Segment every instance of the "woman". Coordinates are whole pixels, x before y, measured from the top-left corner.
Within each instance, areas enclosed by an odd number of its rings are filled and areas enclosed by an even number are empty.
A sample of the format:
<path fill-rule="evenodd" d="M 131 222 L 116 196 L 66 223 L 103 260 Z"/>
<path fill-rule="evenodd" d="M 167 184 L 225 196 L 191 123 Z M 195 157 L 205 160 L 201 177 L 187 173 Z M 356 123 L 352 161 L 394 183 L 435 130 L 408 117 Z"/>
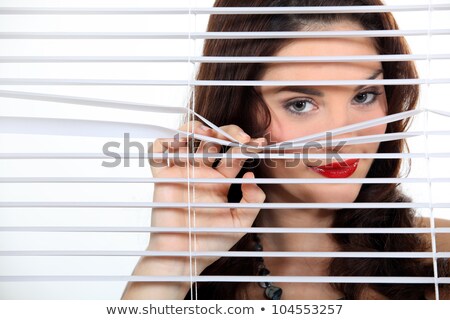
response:
<path fill-rule="evenodd" d="M 196 88 L 194 100 L 197 112 L 217 125 L 230 136 L 242 143 L 262 146 L 414 109 L 418 98 L 418 86 L 375 86 L 263 86 L 257 87 L 235 86 L 202 86 Z M 197 283 L 191 293 L 189 283 L 130 283 L 124 294 L 124 299 L 178 299 L 196 297 L 200 299 L 413 299 L 434 298 L 433 284 L 289 283 L 250 283 Z M 430 236 L 418 234 L 310 234 L 306 233 L 282 234 L 196 234 L 190 243 L 188 234 L 152 234 L 148 251 L 200 251 L 253 250 L 302 252 L 307 251 L 383 252 L 388 251 L 430 251 Z M 187 185 L 160 183 L 155 186 L 154 202 L 239 202 L 243 203 L 386 202 L 410 202 L 396 184 L 248 184 L 236 185 L 214 184 L 195 184 L 195 191 L 189 190 Z M 210 257 L 196 259 L 194 273 L 206 275 L 249 275 L 300 276 L 433 276 L 433 264 L 429 259 L 379 258 L 257 258 Z M 281 159 L 266 159 L 256 163 L 235 158 L 232 162 L 205 159 L 199 163 L 173 162 L 164 167 L 153 164 L 152 171 L 155 177 L 185 177 L 188 165 L 196 178 L 311 178 L 399 178 L 401 161 L 397 159 L 350 159 L 335 161 L 327 166 L 326 160 L 311 159 L 292 165 Z M 426 226 L 426 219 L 417 218 L 412 209 L 344 209 L 336 210 L 314 209 L 202 209 L 195 209 L 195 226 L 200 227 L 314 227 L 384 227 L 405 227 Z M 254 63 L 210 63 L 200 65 L 198 80 L 264 80 L 287 81 L 402 79 L 417 78 L 413 62 L 367 62 L 287 63 L 258 64 Z M 297 39 L 206 40 L 204 56 L 318 56 L 408 54 L 409 50 L 405 40 L 400 37 L 363 38 L 340 38 Z M 390 13 L 351 14 L 232 15 L 212 15 L 207 31 L 310 31 L 392 30 L 398 27 Z M 326 0 L 252 0 L 248 1 L 216 0 L 215 7 L 252 6 L 256 7 L 382 5 L 380 0 Z M 134 275 L 189 275 L 193 270 L 189 258 L 144 257 L 137 266 Z M 193 212 L 185 209 L 154 209 L 152 215 L 152 227 L 187 227 L 194 218 Z M 405 148 L 405 141 L 397 141 L 343 146 L 339 153 L 401 153 Z M 405 131 L 410 122 L 404 120 L 355 131 L 332 139 Z M 158 139 L 154 151 L 188 152 L 187 140 L 178 141 Z M 187 122 L 181 129 L 225 140 L 229 138 L 197 122 Z M 197 149 L 197 153 L 213 153 L 221 150 L 220 146 L 202 142 Z M 449 251 L 449 237 L 442 235 L 437 239 L 437 251 Z M 439 277 L 447 276 L 449 270 L 442 258 L 438 263 Z M 445 298 L 447 289 L 441 286 L 440 299 Z M 436 221 L 437 226 L 448 226 L 448 222 Z M 222 151 L 239 152 L 238 146 Z M 326 153 L 322 147 L 311 153 Z"/>

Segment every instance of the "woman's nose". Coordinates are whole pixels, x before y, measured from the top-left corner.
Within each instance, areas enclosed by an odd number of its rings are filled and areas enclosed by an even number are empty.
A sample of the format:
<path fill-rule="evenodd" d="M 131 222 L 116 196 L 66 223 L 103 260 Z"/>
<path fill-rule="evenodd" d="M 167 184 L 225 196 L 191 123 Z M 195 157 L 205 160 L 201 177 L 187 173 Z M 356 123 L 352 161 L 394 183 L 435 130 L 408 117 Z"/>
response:
<path fill-rule="evenodd" d="M 330 107 L 327 113 L 327 118 L 325 121 L 324 127 L 326 127 L 326 132 L 332 132 L 333 130 L 348 126 L 356 123 L 358 121 L 353 117 L 352 113 L 347 104 L 343 103 L 336 103 Z M 333 139 L 337 139 L 351 137 L 356 135 L 356 131 L 354 131 L 343 134 L 332 134 Z"/>
<path fill-rule="evenodd" d="M 358 136 L 358 132 L 355 130 L 349 132 L 343 133 L 339 133 L 339 131 L 333 134 L 333 130 L 348 126 L 356 123 L 359 120 L 352 113 L 352 109 L 347 104 L 343 103 L 335 103 L 327 114 L 327 123 L 326 125 L 328 134 L 326 140 L 326 151 L 333 153 L 349 153 L 353 150 L 353 146 L 347 145 L 346 140 Z"/>

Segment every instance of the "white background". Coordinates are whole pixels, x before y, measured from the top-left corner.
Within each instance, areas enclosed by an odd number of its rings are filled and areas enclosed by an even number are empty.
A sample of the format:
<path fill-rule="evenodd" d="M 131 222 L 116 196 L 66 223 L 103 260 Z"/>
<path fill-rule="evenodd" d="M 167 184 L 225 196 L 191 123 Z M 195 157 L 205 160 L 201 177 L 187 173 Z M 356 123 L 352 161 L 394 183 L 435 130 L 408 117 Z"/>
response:
<path fill-rule="evenodd" d="M 107 32 L 184 32 L 188 30 L 205 31 L 207 17 L 133 15 L 129 16 L 104 16 L 0 15 L 0 31 Z M 45 56 L 59 55 L 76 56 L 176 56 L 201 55 L 201 42 L 182 40 L 0 40 L 0 56 L 28 55 Z M 193 66 L 181 63 L 102 63 L 18 64 L 0 64 L 0 78 L 146 79 L 161 80 L 177 79 L 186 80 L 193 76 Z M 149 226 L 150 209 L 74 209 L 54 208 L 50 209 L 0 208 L 0 226 Z M 0 184 L 0 201 L 151 201 L 152 186 L 141 184 Z M 90 233 L 42 233 L 0 232 L 0 251 L 17 250 L 145 250 L 148 238 L 146 234 Z M 15 275 L 130 275 L 138 258 L 128 257 L 0 257 L 0 276 Z M 181 117 L 174 115 L 124 111 L 75 105 L 0 98 L 0 115 L 85 119 L 157 124 L 177 128 Z M 104 168 L 99 160 L 0 160 L 0 177 L 151 177 L 149 166 L 140 168 L 136 160 L 130 167 Z M 185 106 L 188 89 L 183 87 L 117 86 L 2 86 L 0 90 L 11 90 L 48 93 L 173 106 Z M 119 299 L 125 283 L 115 282 L 70 282 L 66 283 L 46 282 L 0 282 L 0 299 Z M 102 145 L 108 140 L 96 138 L 14 135 L 0 134 L 1 152 L 101 152 Z M 0 7 L 28 6 L 87 7 L 206 7 L 212 4 L 211 0 L 183 1 L 87 1 L 38 1 L 0 0 Z M 450 53 L 450 36 L 437 36 L 430 39 L 423 37 L 408 38 L 414 54 Z M 422 87 L 421 107 L 448 111 L 449 103 L 448 94 L 449 84 Z M 429 163 L 424 160 L 414 160 L 410 177 L 426 177 L 429 168 L 431 177 L 450 177 L 447 159 L 431 159 Z M 449 152 L 446 136 L 410 139 L 411 152 Z M 450 78 L 450 60 L 418 63 L 421 77 Z M 395 14 L 402 29 L 426 29 L 429 25 L 428 12 Z M 427 124 L 422 116 L 417 117 L 411 130 L 447 130 L 449 121 L 445 117 L 430 115 Z M 403 186 L 416 202 L 426 202 L 430 200 L 428 185 L 406 184 Z M 450 11 L 441 11 L 432 14 L 432 28 L 450 28 Z M 448 202 L 448 185 L 441 183 L 432 185 L 431 199 L 435 202 Z M 392 1 L 385 4 L 429 4 L 426 0 Z M 440 217 L 448 216 L 445 210 L 435 209 L 434 214 Z M 432 3 L 450 3 L 446 0 Z"/>

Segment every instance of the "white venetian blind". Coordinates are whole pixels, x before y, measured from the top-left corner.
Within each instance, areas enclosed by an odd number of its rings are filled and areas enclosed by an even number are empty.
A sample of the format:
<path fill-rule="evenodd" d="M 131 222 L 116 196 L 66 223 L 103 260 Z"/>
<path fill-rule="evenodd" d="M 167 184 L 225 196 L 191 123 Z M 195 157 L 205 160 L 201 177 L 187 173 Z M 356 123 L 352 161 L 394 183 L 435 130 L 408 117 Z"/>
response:
<path fill-rule="evenodd" d="M 390 85 L 420 84 L 421 99 L 417 110 L 377 120 L 371 124 L 413 118 L 413 126 L 405 133 L 367 137 L 352 143 L 408 139 L 410 153 L 352 155 L 372 158 L 395 157 L 412 161 L 412 171 L 408 177 L 395 179 L 378 179 L 342 180 L 337 183 L 402 183 L 405 192 L 413 198 L 413 203 L 345 203 L 269 203 L 239 206 L 267 208 L 332 208 L 409 207 L 430 218 L 431 228 L 391 229 L 288 229 L 266 228 L 257 232 L 330 233 L 424 233 L 430 235 L 433 245 L 431 252 L 264 252 L 264 256 L 380 257 L 429 258 L 450 258 L 450 253 L 436 251 L 435 234 L 450 232 L 448 228 L 435 228 L 434 218 L 450 218 L 447 191 L 450 185 L 449 150 L 448 144 L 450 63 L 450 2 L 433 0 L 409 1 L 387 1 L 385 7 L 235 8 L 213 8 L 210 0 L 168 1 L 32 1 L 2 0 L 0 6 L 0 299 L 119 299 L 127 281 L 166 281 L 160 277 L 130 275 L 139 257 L 157 253 L 145 251 L 150 232 L 253 232 L 253 229 L 197 228 L 193 219 L 190 229 L 150 227 L 151 208 L 168 206 L 175 207 L 235 207 L 239 204 L 174 203 L 151 203 L 153 186 L 157 182 L 204 183 L 212 180 L 189 178 L 166 180 L 152 178 L 147 161 L 139 158 L 138 144 L 145 146 L 157 137 L 173 137 L 183 116 L 195 112 L 195 104 L 187 110 L 189 94 L 200 85 L 243 85 L 247 86 L 305 84 L 301 81 L 291 82 L 244 81 L 240 82 L 196 81 L 194 75 L 199 63 L 243 63 L 329 61 L 416 61 L 420 74 L 420 79 L 371 80 L 367 83 Z M 212 38 L 261 38 L 324 37 L 331 36 L 406 37 L 412 49 L 412 55 L 313 57 L 205 57 L 201 55 L 203 39 Z M 335 12 L 368 12 L 393 11 L 401 30 L 352 31 L 348 32 L 205 33 L 208 14 Z M 387 283 L 433 283 L 450 283 L 450 279 L 438 277 L 436 271 L 434 277 L 424 278 L 393 277 L 380 279 Z M 261 252 L 165 252 L 158 255 L 187 255 L 193 258 L 207 254 L 218 256 L 260 256 Z M 306 280 L 316 282 L 372 282 L 381 280 L 366 278 L 313 277 Z M 112 143 L 123 160 L 115 167 L 104 166 L 112 160 L 102 152 L 106 143 Z M 198 277 L 194 268 L 191 277 L 171 277 L 170 281 L 230 281 L 227 277 Z M 303 179 L 271 180 L 259 179 L 257 183 L 331 183 L 326 178 L 307 181 Z M 264 280 L 280 282 L 306 282 L 302 276 L 283 277 L 267 276 Z M 365 81 L 338 81 L 325 79 L 313 85 L 359 85 Z M 350 132 L 367 123 L 332 130 L 336 134 Z M 240 279 L 236 281 L 261 281 L 259 277 Z M 299 138 L 296 142 L 297 147 L 309 140 Z M 225 183 L 231 180 L 216 179 L 215 183 Z M 325 134 L 319 134 L 313 139 L 322 140 Z"/>

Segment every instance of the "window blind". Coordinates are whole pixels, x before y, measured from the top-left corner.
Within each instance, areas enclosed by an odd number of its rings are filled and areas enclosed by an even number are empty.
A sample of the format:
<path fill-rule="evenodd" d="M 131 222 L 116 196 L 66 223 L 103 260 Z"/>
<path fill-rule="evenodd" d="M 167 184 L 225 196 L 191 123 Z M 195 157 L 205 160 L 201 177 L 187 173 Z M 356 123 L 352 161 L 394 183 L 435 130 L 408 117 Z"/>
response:
<path fill-rule="evenodd" d="M 0 244 L 0 296 L 5 299 L 119 299 L 126 282 L 148 281 L 155 282 L 180 281 L 194 283 L 217 281 L 255 282 L 374 283 L 428 283 L 435 284 L 450 283 L 450 278 L 438 277 L 436 259 L 450 258 L 450 253 L 436 250 L 436 235 L 450 233 L 450 228 L 435 227 L 435 217 L 449 219 L 447 189 L 450 179 L 447 163 L 450 154 L 447 145 L 449 111 L 446 93 L 450 80 L 450 26 L 448 22 L 449 1 L 386 1 L 387 6 L 261 8 L 255 7 L 215 8 L 209 0 L 146 4 L 118 1 L 100 1 L 94 6 L 87 1 L 57 3 L 4 1 L 0 8 L 2 30 L 0 34 L 0 146 Z M 344 141 L 347 145 L 407 139 L 410 148 L 409 152 L 394 154 L 381 153 L 345 154 L 342 158 L 399 159 L 412 162 L 412 172 L 406 177 L 394 178 L 331 179 L 278 179 L 256 178 L 257 184 L 353 184 L 400 183 L 414 201 L 406 203 L 201 203 L 193 201 L 174 203 L 152 202 L 153 184 L 166 182 L 195 184 L 210 183 L 254 183 L 243 178 L 211 179 L 195 177 L 195 170 L 179 178 L 153 178 L 140 148 L 157 138 L 170 138 L 177 134 L 191 137 L 191 132 L 177 129 L 184 116 L 197 115 L 212 128 L 228 137 L 232 142 L 195 134 L 195 138 L 235 147 L 239 142 L 196 112 L 195 102 L 188 107 L 188 99 L 199 86 L 302 86 L 407 85 L 420 84 L 422 96 L 417 109 L 331 130 L 331 134 L 336 135 L 412 118 L 412 127 L 406 132 L 332 140 L 335 146 Z M 150 233 L 196 233 L 404 233 L 429 235 L 432 243 L 431 252 L 304 252 L 198 251 L 193 247 L 188 251 L 145 251 Z M 195 226 L 195 210 L 199 208 L 413 208 L 430 219 L 430 228 L 207 228 Z M 417 277 L 249 276 L 203 276 L 196 273 L 195 258 L 206 257 L 302 257 L 421 258 L 434 260 L 434 277 Z M 200 63 L 269 63 L 348 62 L 354 61 L 416 61 L 421 76 L 415 79 L 285 81 L 241 81 L 195 80 L 195 73 Z M 413 54 L 393 55 L 267 57 L 247 56 L 201 56 L 204 39 L 263 39 L 351 37 L 404 37 L 408 38 Z M 336 13 L 354 13 L 358 12 L 393 12 L 400 25 L 400 30 L 350 31 L 255 32 L 205 32 L 208 15 Z M 139 258 L 144 256 L 191 257 L 192 265 L 191 276 L 137 276 L 131 274 Z M 193 217 L 188 228 L 150 226 L 151 208 L 189 208 Z M 280 144 L 265 147 L 257 156 L 261 159 L 294 159 L 302 156 L 286 153 L 272 153 Z M 290 140 L 291 149 L 300 148 L 311 141 L 325 145 L 326 132 Z M 107 167 L 112 158 L 103 152 L 106 143 L 114 143 L 116 154 L 122 161 L 114 167 Z M 167 159 L 168 153 L 155 153 L 153 159 Z M 250 158 L 255 156 L 237 152 L 231 157 Z M 199 154 L 188 153 L 180 156 L 202 158 Z M 330 155 L 315 155 L 319 159 L 328 159 Z M 218 159 L 224 155 L 218 153 L 210 156 Z"/>

